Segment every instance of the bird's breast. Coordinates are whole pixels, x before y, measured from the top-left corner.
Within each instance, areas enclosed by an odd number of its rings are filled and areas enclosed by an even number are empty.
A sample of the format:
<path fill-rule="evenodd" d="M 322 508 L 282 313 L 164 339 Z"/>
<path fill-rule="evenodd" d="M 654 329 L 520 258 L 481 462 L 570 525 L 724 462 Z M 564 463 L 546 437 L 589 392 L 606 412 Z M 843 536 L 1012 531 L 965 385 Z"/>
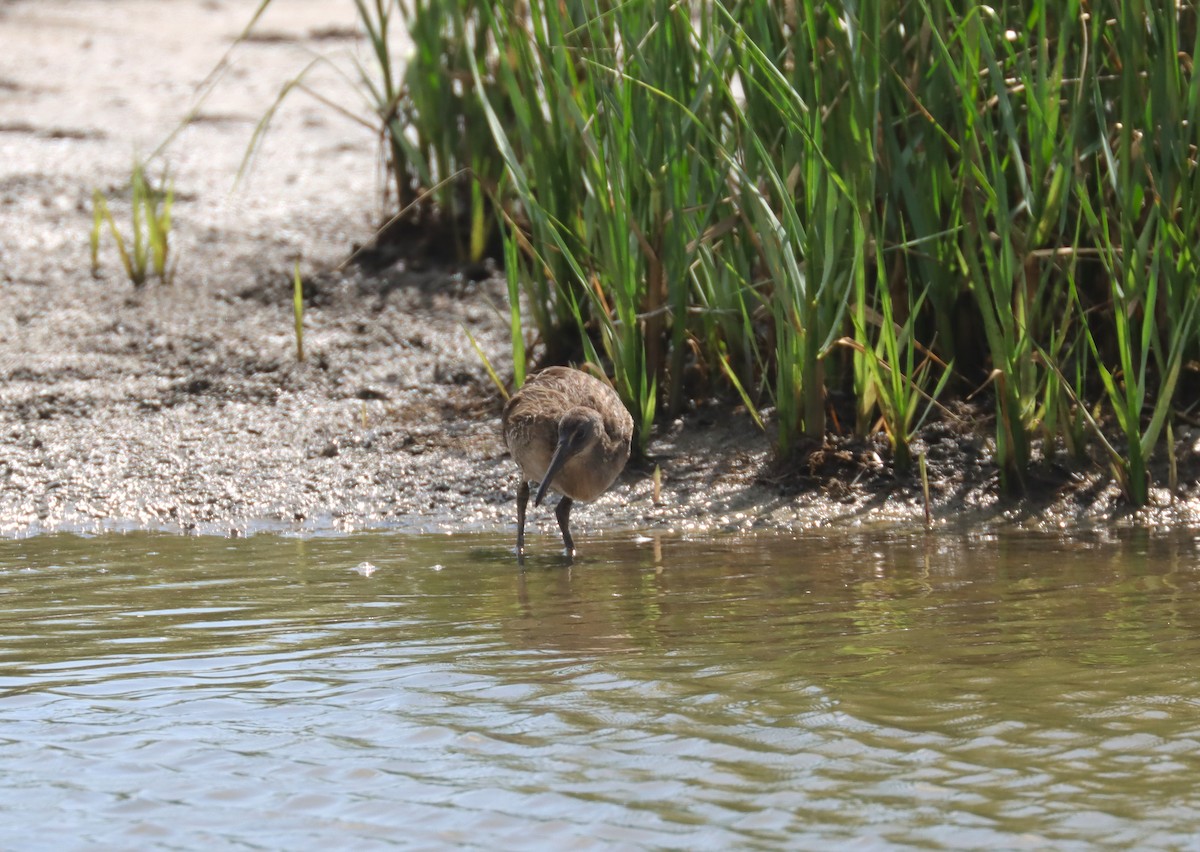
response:
<path fill-rule="evenodd" d="M 551 488 L 575 500 L 588 501 L 596 499 L 610 487 L 620 472 L 622 465 L 615 464 L 610 460 L 592 457 L 599 454 L 584 453 L 569 459 L 551 483 Z"/>
<path fill-rule="evenodd" d="M 610 487 L 620 473 L 628 456 L 628 448 L 616 448 L 607 452 L 598 445 L 567 459 L 559 470 L 549 488 L 574 500 L 589 501 L 594 500 Z M 544 440 L 509 441 L 510 450 L 526 479 L 540 483 L 544 478 L 557 445 Z"/>

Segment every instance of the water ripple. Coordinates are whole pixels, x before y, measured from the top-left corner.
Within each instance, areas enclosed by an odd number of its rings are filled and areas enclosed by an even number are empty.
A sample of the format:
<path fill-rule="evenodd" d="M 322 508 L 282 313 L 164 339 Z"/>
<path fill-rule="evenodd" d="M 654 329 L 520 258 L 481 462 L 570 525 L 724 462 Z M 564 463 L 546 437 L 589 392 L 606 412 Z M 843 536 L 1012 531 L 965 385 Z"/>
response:
<path fill-rule="evenodd" d="M 305 541 L 260 536 L 238 542 L 137 535 L 0 542 L 0 848 L 146 847 L 374 848 L 383 844 L 463 848 L 808 847 L 853 841 L 862 848 L 902 845 L 984 848 L 1185 847 L 1200 831 L 1194 780 L 1200 682 L 1191 667 L 1200 643 L 1196 542 L 1163 537 L 1125 545 L 1012 537 L 911 538 L 889 535 L 791 541 L 592 538 L 589 559 L 570 568 L 548 563 L 519 572 L 503 544 L 478 537 L 414 539 L 374 536 Z"/>

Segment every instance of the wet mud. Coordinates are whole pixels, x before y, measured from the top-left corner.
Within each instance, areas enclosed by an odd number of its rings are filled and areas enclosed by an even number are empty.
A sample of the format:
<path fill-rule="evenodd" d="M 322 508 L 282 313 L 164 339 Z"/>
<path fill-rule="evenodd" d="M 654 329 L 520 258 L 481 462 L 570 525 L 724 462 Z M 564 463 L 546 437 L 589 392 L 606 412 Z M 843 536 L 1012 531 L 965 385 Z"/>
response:
<path fill-rule="evenodd" d="M 176 128 L 215 65 L 251 15 L 257 0 L 214 2 L 0 2 L 6 46 L 0 62 L 0 535 L 143 528 L 234 535 L 263 530 L 321 532 L 373 528 L 434 531 L 512 528 L 517 473 L 497 429 L 502 402 L 466 332 L 504 374 L 508 364 L 507 291 L 498 279 L 401 261 L 379 271 L 344 263 L 353 245 L 367 241 L 381 217 L 376 142 L 370 133 L 311 97 L 286 101 L 246 179 L 234 183 L 256 124 L 285 85 L 318 53 L 344 62 L 362 48 L 353 35 L 353 6 L 338 0 L 292 0 L 268 11 L 260 38 L 247 42 L 164 156 L 175 188 L 173 284 L 130 285 L 106 237 L 99 276 L 91 273 L 88 246 L 93 188 L 107 192 L 119 221 L 129 222 L 119 200 L 134 153 L 147 155 Z M 894 476 L 883 439 L 863 442 L 840 437 L 788 466 L 773 459 L 770 440 L 735 403 L 704 403 L 656 429 L 647 458 L 632 464 L 610 494 L 574 513 L 579 537 L 599 528 L 771 532 L 839 525 L 924 526 L 926 505 L 918 478 Z M 1056 459 L 1032 472 L 1026 498 L 1003 501 L 988 451 L 988 424 L 934 424 L 918 444 L 929 460 L 931 518 L 934 526 L 1016 524 L 1049 527 L 1120 524 L 1189 524 L 1200 520 L 1197 481 L 1200 430 L 1180 428 L 1176 495 L 1157 488 L 1154 508 L 1131 512 L 1100 462 L 1072 466 Z M 305 277 L 305 361 L 296 359 L 290 274 L 297 260 Z M 357 97 L 337 75 L 318 66 L 308 84 L 345 104 Z M 551 510 L 531 514 L 531 530 L 557 535 Z"/>

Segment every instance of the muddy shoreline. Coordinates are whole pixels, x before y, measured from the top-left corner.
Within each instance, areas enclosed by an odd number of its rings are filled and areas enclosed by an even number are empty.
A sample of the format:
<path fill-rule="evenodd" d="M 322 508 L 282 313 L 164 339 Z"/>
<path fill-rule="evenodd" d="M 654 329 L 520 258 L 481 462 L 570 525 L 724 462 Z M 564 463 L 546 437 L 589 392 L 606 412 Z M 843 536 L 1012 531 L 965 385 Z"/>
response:
<path fill-rule="evenodd" d="M 286 104 L 247 181 L 230 190 L 256 121 L 313 53 L 347 58 L 360 47 L 351 37 L 352 3 L 300 0 L 270 11 L 261 29 L 273 35 L 243 46 L 226 77 L 165 155 L 176 190 L 174 240 L 179 259 L 174 284 L 132 288 L 107 244 L 100 276 L 91 275 L 87 247 L 92 189 L 114 190 L 127 181 L 131 152 L 148 152 L 167 136 L 256 2 L 0 2 L 9 53 L 0 59 L 0 439 L 0 536 L 138 529 L 235 535 L 267 530 L 315 533 L 381 528 L 416 531 L 511 530 L 516 471 L 500 440 L 497 423 L 501 401 L 463 330 L 468 328 L 495 365 L 507 363 L 506 293 L 499 281 L 401 264 L 374 275 L 342 264 L 351 246 L 368 238 L 379 213 L 374 141 L 363 130 L 312 99 Z M 924 501 L 917 481 L 892 477 L 883 444 L 838 441 L 804 464 L 784 470 L 773 463 L 768 440 L 736 406 L 702 406 L 657 430 L 647 462 L 629 469 L 612 492 L 574 517 L 581 538 L 600 528 L 793 533 L 831 525 L 924 527 Z M 1175 499 L 1157 489 L 1158 507 L 1130 513 L 1100 464 L 1076 470 L 1052 466 L 1034 476 L 1029 499 L 1002 502 L 982 434 L 941 425 L 926 431 L 935 526 L 1018 524 L 1054 529 L 1122 525 L 1188 525 L 1200 522 L 1200 430 L 1179 430 L 1181 484 Z M 308 287 L 304 362 L 296 361 L 289 272 L 299 258 Z M 532 531 L 555 534 L 551 511 L 531 516 Z M 330 72 L 312 85 L 345 86 Z M 657 502 L 652 471 L 662 470 Z"/>

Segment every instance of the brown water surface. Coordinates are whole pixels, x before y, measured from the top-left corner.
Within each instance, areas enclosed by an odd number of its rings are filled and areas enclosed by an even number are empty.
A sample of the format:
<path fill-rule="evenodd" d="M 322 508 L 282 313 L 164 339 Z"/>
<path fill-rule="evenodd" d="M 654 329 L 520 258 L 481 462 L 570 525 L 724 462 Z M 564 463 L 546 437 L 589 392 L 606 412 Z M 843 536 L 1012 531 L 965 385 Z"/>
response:
<path fill-rule="evenodd" d="M 507 538 L 379 535 L 306 539 L 261 535 L 241 540 L 142 534 L 0 540 L 0 848 L 478 848 L 823 848 L 855 839 L 857 848 L 1181 848 L 1200 837 L 1200 581 L 1200 537 L 1194 534 L 1132 532 L 1109 536 L 863 534 L 754 539 L 650 537 L 626 533 L 581 539 L 583 558 L 566 568 L 549 535 L 535 537 L 526 570 L 516 568 Z"/>

